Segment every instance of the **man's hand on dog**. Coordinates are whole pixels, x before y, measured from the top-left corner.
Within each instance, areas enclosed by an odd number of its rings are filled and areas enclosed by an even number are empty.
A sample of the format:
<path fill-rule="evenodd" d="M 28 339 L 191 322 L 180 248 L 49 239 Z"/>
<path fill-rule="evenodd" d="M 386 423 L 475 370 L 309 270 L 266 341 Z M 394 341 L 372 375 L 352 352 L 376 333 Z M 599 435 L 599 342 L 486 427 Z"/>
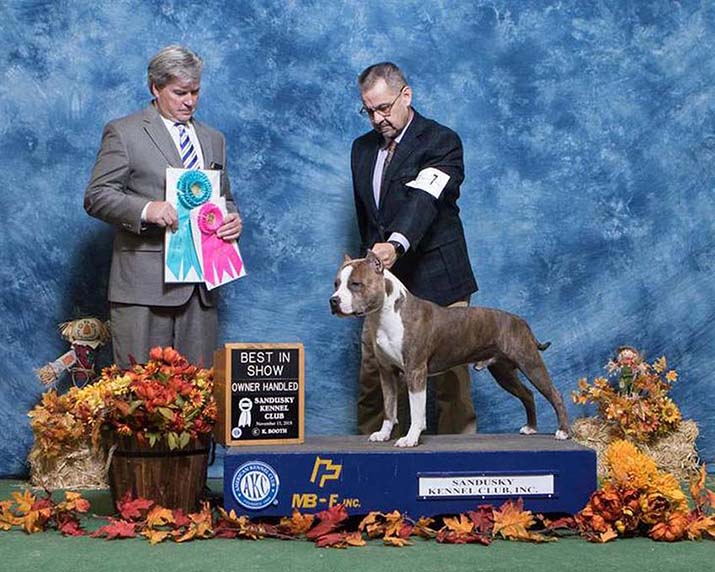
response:
<path fill-rule="evenodd" d="M 385 268 L 389 269 L 394 265 L 398 258 L 396 250 L 394 246 L 386 241 L 382 243 L 376 243 L 371 249 L 376 256 L 381 260 Z"/>

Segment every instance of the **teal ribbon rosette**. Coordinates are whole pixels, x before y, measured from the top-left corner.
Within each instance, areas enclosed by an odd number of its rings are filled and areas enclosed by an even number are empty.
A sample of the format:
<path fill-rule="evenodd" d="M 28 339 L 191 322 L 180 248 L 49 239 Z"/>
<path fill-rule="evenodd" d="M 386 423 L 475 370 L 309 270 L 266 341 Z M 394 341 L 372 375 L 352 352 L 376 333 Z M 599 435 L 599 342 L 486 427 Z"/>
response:
<path fill-rule="evenodd" d="M 203 279 L 200 263 L 195 248 L 192 235 L 190 216 L 191 210 L 200 206 L 208 201 L 212 194 L 212 185 L 206 174 L 197 170 L 190 170 L 180 176 L 177 182 L 177 199 L 178 229 L 171 237 L 167 257 L 167 267 L 181 280 L 185 280 L 192 267 L 196 272 L 199 279 Z"/>

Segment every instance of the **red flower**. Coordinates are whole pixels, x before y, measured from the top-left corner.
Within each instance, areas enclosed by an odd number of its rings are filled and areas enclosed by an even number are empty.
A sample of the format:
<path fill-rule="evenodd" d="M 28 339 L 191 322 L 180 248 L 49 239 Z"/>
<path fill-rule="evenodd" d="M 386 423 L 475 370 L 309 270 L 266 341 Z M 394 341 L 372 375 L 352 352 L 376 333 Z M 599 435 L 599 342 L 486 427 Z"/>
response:
<path fill-rule="evenodd" d="M 166 363 L 173 364 L 177 362 L 182 356 L 174 348 L 170 347 L 166 347 L 163 351 L 163 359 Z"/>

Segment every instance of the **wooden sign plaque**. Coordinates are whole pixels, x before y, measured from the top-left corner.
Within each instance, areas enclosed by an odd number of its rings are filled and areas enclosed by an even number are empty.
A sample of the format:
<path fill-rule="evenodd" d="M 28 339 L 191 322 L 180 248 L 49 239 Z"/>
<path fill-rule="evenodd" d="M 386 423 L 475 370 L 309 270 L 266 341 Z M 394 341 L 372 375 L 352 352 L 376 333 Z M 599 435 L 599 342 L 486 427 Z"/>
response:
<path fill-rule="evenodd" d="M 304 443 L 304 349 L 301 343 L 228 343 L 214 353 L 214 391 L 218 406 L 218 415 L 214 433 L 217 442 L 229 446 Z"/>

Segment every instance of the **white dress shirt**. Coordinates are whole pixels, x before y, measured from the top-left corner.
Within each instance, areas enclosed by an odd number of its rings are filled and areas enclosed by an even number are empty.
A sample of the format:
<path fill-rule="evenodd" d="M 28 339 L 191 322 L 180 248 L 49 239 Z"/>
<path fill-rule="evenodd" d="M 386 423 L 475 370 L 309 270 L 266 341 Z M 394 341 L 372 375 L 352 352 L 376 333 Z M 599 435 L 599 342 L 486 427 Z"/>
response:
<path fill-rule="evenodd" d="M 202 169 L 205 168 L 202 150 L 192 121 L 191 120 L 184 124 L 184 127 L 195 150 L 197 155 L 197 161 L 196 168 Z M 181 157 L 180 137 L 179 128 L 175 123 L 177 122 L 166 118 L 162 114 L 160 116 L 170 135 L 179 153 Z M 141 221 L 146 223 L 146 213 L 149 205 L 149 201 L 144 207 L 141 214 Z"/>

